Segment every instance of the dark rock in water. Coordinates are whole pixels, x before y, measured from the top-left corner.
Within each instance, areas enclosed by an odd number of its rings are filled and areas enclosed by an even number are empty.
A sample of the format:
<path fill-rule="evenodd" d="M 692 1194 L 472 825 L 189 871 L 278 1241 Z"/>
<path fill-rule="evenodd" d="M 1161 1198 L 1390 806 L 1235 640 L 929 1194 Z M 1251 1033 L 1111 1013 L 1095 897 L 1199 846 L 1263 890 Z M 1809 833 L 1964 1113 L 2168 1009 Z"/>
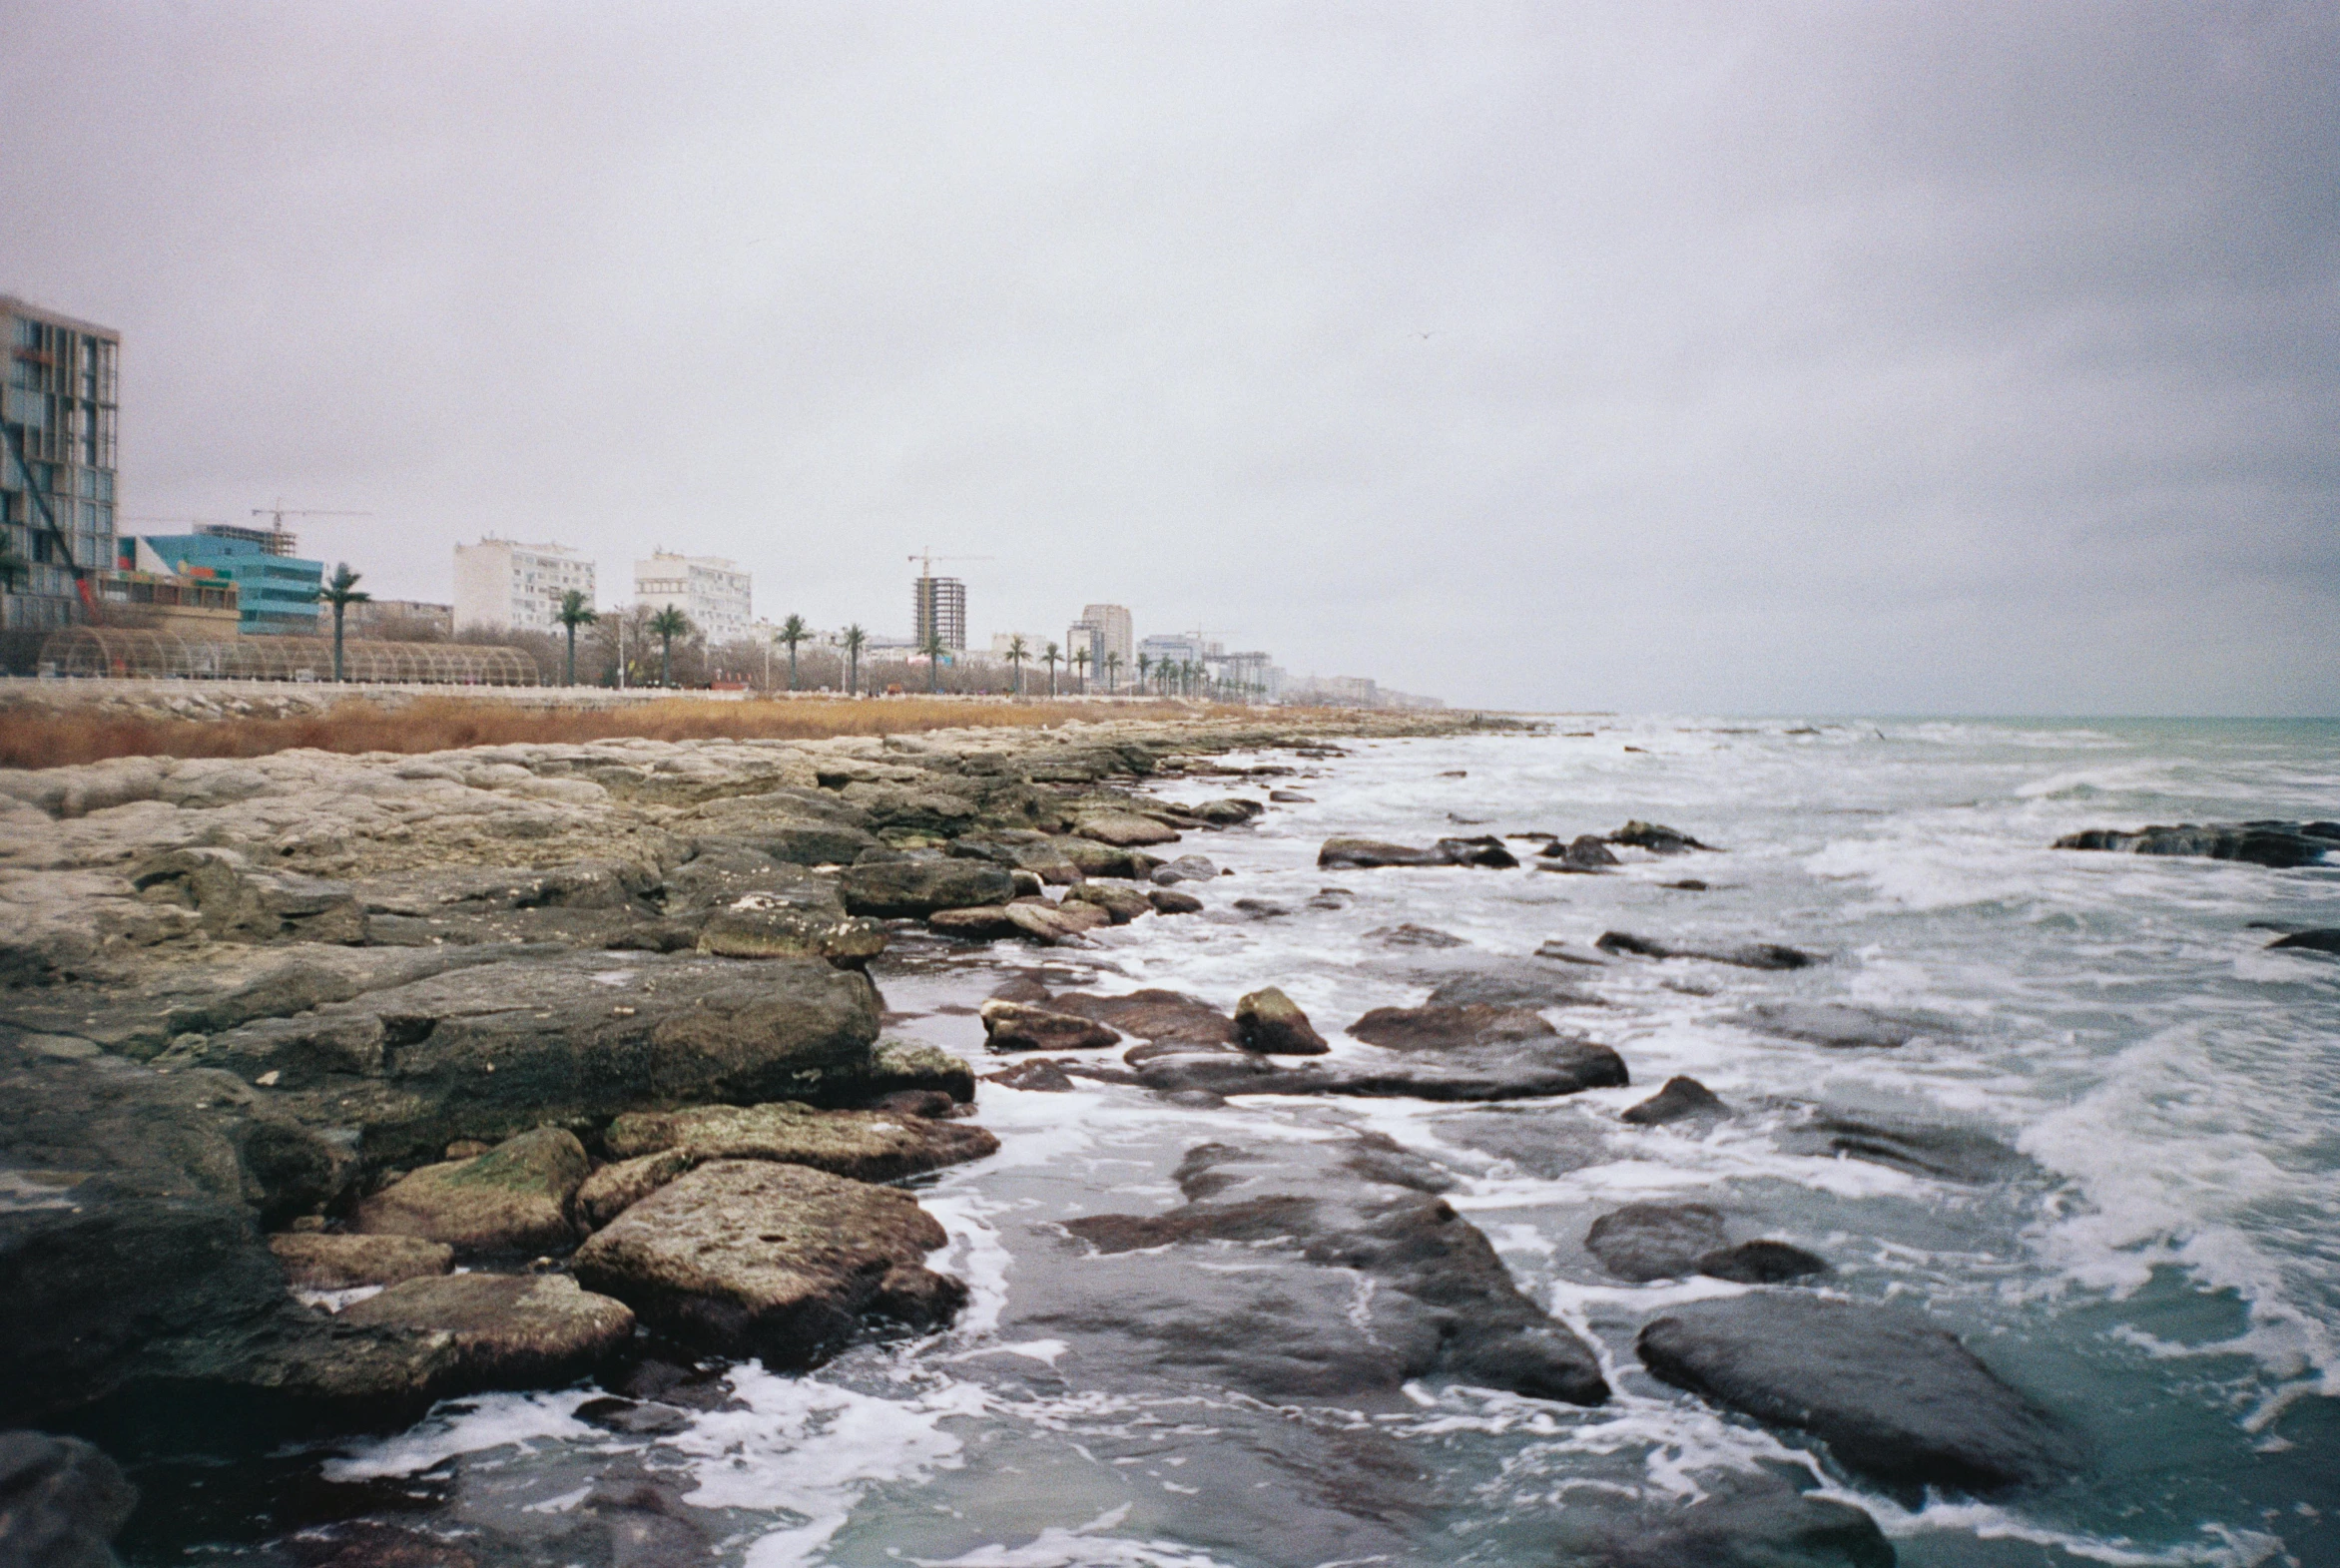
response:
<path fill-rule="evenodd" d="M 1693 1500 L 1674 1498 L 1631 1505 L 1596 1497 L 1572 1498 L 1557 1523 L 1557 1568 L 1895 1568 L 1896 1552 L 1874 1520 L 1860 1508 L 1800 1492 L 1772 1474 L 1727 1474 L 1719 1478 L 1701 1477 L 1702 1495 Z"/>
<path fill-rule="evenodd" d="M 1467 971 L 1440 981 L 1426 999 L 1427 1006 L 1444 1007 L 1478 1005 L 1537 1008 L 1556 1006 L 1597 1005 L 1599 1000 L 1551 972 L 1528 964 L 1512 967 Z"/>
<path fill-rule="evenodd" d="M 1331 1049 L 1301 1008 L 1277 987 L 1267 987 L 1240 997 L 1233 1017 L 1239 1040 L 1246 1049 L 1264 1054 L 1323 1055 Z"/>
<path fill-rule="evenodd" d="M 1289 916 L 1292 911 L 1288 906 L 1270 900 L 1248 897 L 1236 899 L 1233 904 L 1234 908 L 1254 918 L 1264 919 Z"/>
<path fill-rule="evenodd" d="M 1605 1161 L 1600 1130 L 1581 1115 L 1544 1110 L 1488 1107 L 1439 1119 L 1434 1125 L 1443 1143 L 1472 1149 L 1509 1163 L 1526 1176 L 1550 1180 Z"/>
<path fill-rule="evenodd" d="M 1370 1010 L 1348 1028 L 1347 1034 L 1371 1044 L 1397 1050 L 1448 1050 L 1556 1036 L 1556 1028 L 1532 1009 L 1472 1003 L 1459 1006 L 1386 1007 Z"/>
<path fill-rule="evenodd" d="M 2270 950 L 2282 949 L 2340 953 L 2340 928 L 2316 928 L 2293 932 L 2267 944 Z"/>
<path fill-rule="evenodd" d="M 1603 838 L 1593 834 L 1582 834 L 1564 844 L 1556 839 L 1539 854 L 1556 862 L 1555 868 L 1576 871 L 1598 871 L 1620 863 Z"/>
<path fill-rule="evenodd" d="M 2064 849 L 2105 850 L 2156 855 L 2191 856 L 2243 861 L 2281 869 L 2318 864 L 2329 851 L 2340 850 L 2340 822 L 2324 821 L 2297 822 L 2267 819 L 2233 823 L 2155 825 L 2132 831 L 2092 828 L 2056 839 L 2053 847 Z"/>
<path fill-rule="evenodd" d="M 1222 826 L 1239 825 L 1250 821 L 1261 814 L 1265 808 L 1261 802 L 1238 797 L 1226 797 L 1207 801 L 1183 808 L 1185 813 L 1211 825 Z"/>
<path fill-rule="evenodd" d="M 1730 1016 L 1729 1020 L 1766 1034 L 1836 1049 L 1871 1048 L 1895 1048 L 1944 1031 L 1925 1020 L 1832 1003 L 1785 1002 L 1759 1004 Z"/>
<path fill-rule="evenodd" d="M 1827 1263 L 1815 1255 L 1787 1243 L 1767 1239 L 1746 1242 L 1700 1256 L 1695 1262 L 1696 1273 L 1742 1284 L 1757 1285 L 1780 1284 L 1831 1272 Z"/>
<path fill-rule="evenodd" d="M 1576 952 L 1562 939 L 1548 939 L 1537 946 L 1534 956 L 1541 959 L 1571 963 L 1582 966 L 1595 967 L 1605 967 L 1604 960 L 1590 954 Z"/>
<path fill-rule="evenodd" d="M 1026 1003 L 1046 1004 L 1052 994 L 1044 980 L 1029 974 L 1015 974 L 1004 980 L 990 992 L 990 999 Z"/>
<path fill-rule="evenodd" d="M 1092 1049 L 1119 1044 L 1121 1036 L 1114 1030 L 1088 1018 L 1042 1006 L 993 999 L 984 1003 L 980 1011 L 988 1047 L 994 1051 Z"/>
<path fill-rule="evenodd" d="M 85 1441 L 28 1430 L 0 1431 L 0 1561 L 17 1568 L 115 1568 L 110 1543 L 137 1505 L 139 1493 L 109 1456 Z"/>
<path fill-rule="evenodd" d="M 1075 1331 L 1110 1323 L 1150 1346 L 1163 1364 L 1204 1370 L 1266 1397 L 1394 1395 L 1407 1379 L 1439 1371 L 1462 1380 L 1579 1404 L 1600 1404 L 1609 1393 L 1591 1349 L 1521 1296 L 1485 1238 L 1441 1200 L 1411 1186 L 1417 1174 L 1402 1157 L 1394 1167 L 1385 1142 L 1256 1153 L 1209 1144 L 1191 1152 L 1178 1173 L 1187 1204 L 1154 1216 L 1102 1215 L 1065 1223 L 1068 1231 L 1114 1259 L 1109 1294 L 1093 1306 L 1065 1309 L 1052 1320 Z M 1243 1275 L 1201 1269 L 1228 1243 L 1242 1247 Z M 1353 1286 L 1358 1274 L 1377 1287 L 1361 1300 Z"/>
<path fill-rule="evenodd" d="M 1300 791 L 1289 789 L 1271 789 L 1269 796 L 1270 801 L 1276 803 L 1315 803 L 1315 798 Z"/>
<path fill-rule="evenodd" d="M 1234 1019 L 1196 997 L 1161 989 L 1143 989 L 1115 997 L 1079 992 L 1058 993 L 1049 1005 L 1058 1011 L 1090 1019 L 1151 1042 L 1199 1046 L 1233 1046 L 1239 1042 Z"/>
<path fill-rule="evenodd" d="M 1254 1053 L 1178 1046 L 1132 1050 L 1128 1071 L 1075 1066 L 1078 1076 L 1135 1084 L 1166 1093 L 1195 1089 L 1226 1095 L 1253 1094 L 1414 1098 L 1448 1102 L 1486 1102 L 1568 1095 L 1589 1088 L 1621 1086 L 1629 1081 L 1623 1062 L 1608 1046 L 1554 1036 L 1525 1041 L 1445 1049 L 1429 1056 L 1377 1053 L 1380 1058 L 1282 1069 Z"/>
<path fill-rule="evenodd" d="M 1198 854 L 1184 854 L 1154 868 L 1149 879 L 1157 885 L 1167 887 L 1186 880 L 1212 880 L 1218 875 L 1218 867 L 1206 857 Z"/>
<path fill-rule="evenodd" d="M 1464 939 L 1431 928 L 1409 922 L 1393 926 L 1376 928 L 1365 933 L 1367 938 L 1391 947 L 1444 949 L 1468 945 Z"/>
<path fill-rule="evenodd" d="M 1152 912 L 1154 907 L 1145 891 L 1100 878 L 1094 881 L 1085 880 L 1073 886 L 1064 896 L 1067 901 L 1089 903 L 1105 910 L 1114 925 L 1126 924 L 1141 915 Z"/>
<path fill-rule="evenodd" d="M 1669 854 L 1695 850 L 1712 850 L 1716 848 L 1666 825 L 1634 819 L 1607 835 L 1608 841 L 1641 847 L 1660 854 Z"/>
<path fill-rule="evenodd" d="M 1723 1249 L 1728 1238 L 1722 1213 L 1704 1204 L 1636 1203 L 1595 1219 L 1585 1238 L 1586 1247 L 1614 1277 L 1636 1283 L 1665 1279 L 1685 1279 L 1698 1272 L 1697 1261 L 1703 1256 Z"/>
<path fill-rule="evenodd" d="M 1035 1058 L 1022 1061 L 998 1072 L 984 1075 L 984 1080 L 1019 1090 L 1042 1092 L 1069 1092 L 1076 1087 L 1074 1079 L 1065 1072 L 1063 1064 L 1050 1058 Z"/>
<path fill-rule="evenodd" d="M 1698 1081 L 1685 1075 L 1669 1078 L 1657 1094 L 1621 1113 L 1620 1120 L 1633 1125 L 1654 1126 L 1687 1119 L 1725 1116 L 1729 1108 Z"/>
<path fill-rule="evenodd" d="M 1492 834 L 1472 837 L 1446 837 L 1438 840 L 1438 850 L 1454 865 L 1491 868 L 1512 868 L 1518 865 L 1518 859 Z"/>
<path fill-rule="evenodd" d="M 1634 954 L 1655 958 L 1692 958 L 1763 970 L 1795 970 L 1821 962 L 1818 956 L 1783 944 L 1751 943 L 1729 948 L 1679 947 L 1630 933 L 1611 931 L 1603 933 L 1594 944 L 1605 952 Z"/>
<path fill-rule="evenodd" d="M 1832 1301 L 1804 1293 L 1761 1293 L 1679 1307 L 1642 1328 L 1636 1344 L 1643 1363 L 1660 1378 L 1772 1425 L 1801 1429 L 1827 1443 L 1834 1458 L 1848 1469 L 1899 1489 L 1937 1486 L 1981 1494 L 2051 1482 L 2079 1468 L 2082 1451 L 2072 1435 L 2019 1394 L 1952 1335 L 1897 1309 Z"/>
<path fill-rule="evenodd" d="M 1205 906 L 1199 898 L 1172 888 L 1159 887 L 1149 890 L 1147 897 L 1157 915 L 1188 914 L 1201 912 Z"/>
<path fill-rule="evenodd" d="M 846 1180 L 801 1166 L 755 1161 L 721 1161 L 704 1165 L 634 1205 L 576 1252 L 572 1269 L 583 1286 L 626 1302 L 652 1325 L 719 1354 L 759 1355 L 772 1367 L 813 1365 L 843 1347 L 867 1320 L 925 1327 L 947 1321 L 966 1299 L 964 1283 L 925 1269 L 924 1258 L 948 1238 L 907 1192 Z"/>
<path fill-rule="evenodd" d="M 1454 863 L 1441 848 L 1417 848 L 1381 841 L 1351 837 L 1335 837 L 1324 841 L 1316 864 L 1321 868 L 1373 868 L 1399 866 L 1446 866 Z"/>
<path fill-rule="evenodd" d="M 1004 905 L 980 905 L 938 910 L 927 917 L 927 927 L 936 933 L 966 941 L 985 942 L 1014 938 L 1028 934 Z"/>
<path fill-rule="evenodd" d="M 1686 878 L 1677 881 L 1661 883 L 1662 887 L 1674 890 L 1697 891 L 1701 892 L 1710 890 L 1710 884 L 1700 879 Z"/>
<path fill-rule="evenodd" d="M 688 1428 L 691 1419 L 685 1411 L 674 1406 L 654 1402 L 646 1403 L 619 1397 L 604 1396 L 588 1400 L 574 1411 L 576 1417 L 608 1430 L 626 1435 L 645 1436 L 670 1435 Z"/>
<path fill-rule="evenodd" d="M 1783 1143 L 1789 1152 L 1860 1159 L 1934 1179 L 1977 1185 L 2021 1178 L 2037 1171 L 2031 1160 L 1987 1135 L 1959 1128 L 1875 1118 L 1823 1114 L 1784 1133 Z"/>
<path fill-rule="evenodd" d="M 881 917 L 927 916 L 939 909 L 1004 904 L 1016 895 L 1012 878 L 1005 869 L 980 861 L 947 858 L 921 861 L 913 860 L 852 866 L 839 877 L 839 891 L 850 913 Z"/>
<path fill-rule="evenodd" d="M 336 1317 L 342 1324 L 413 1330 L 451 1336 L 461 1363 L 442 1386 L 446 1393 L 473 1389 L 557 1386 L 583 1374 L 613 1355 L 634 1334 L 635 1313 L 618 1301 L 578 1290 L 576 1282 L 562 1275 L 506 1276 L 468 1274 L 406 1281 L 343 1309 Z"/>

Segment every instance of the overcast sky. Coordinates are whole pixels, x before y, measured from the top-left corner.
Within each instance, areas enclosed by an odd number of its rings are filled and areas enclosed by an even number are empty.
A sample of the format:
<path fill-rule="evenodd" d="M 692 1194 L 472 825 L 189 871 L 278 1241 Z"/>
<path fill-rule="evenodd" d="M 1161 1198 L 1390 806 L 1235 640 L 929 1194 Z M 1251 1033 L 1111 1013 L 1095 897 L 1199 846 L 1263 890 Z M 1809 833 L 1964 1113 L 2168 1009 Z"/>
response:
<path fill-rule="evenodd" d="M 966 557 L 970 630 L 1056 636 L 1086 601 L 1128 604 L 1141 633 L 1190 628 L 1310 671 L 1507 707 L 1786 713 L 2340 713 L 2340 5 L 1420 4 L 147 4 L 0 0 L 0 287 L 123 331 L 123 512 L 238 521 L 270 501 L 373 515 L 297 522 L 306 552 L 351 563 L 380 596 L 450 597 L 450 545 L 491 532 L 583 547 L 615 603 L 650 546 L 734 557 L 755 573 L 757 613 L 907 632 L 911 552 Z"/>

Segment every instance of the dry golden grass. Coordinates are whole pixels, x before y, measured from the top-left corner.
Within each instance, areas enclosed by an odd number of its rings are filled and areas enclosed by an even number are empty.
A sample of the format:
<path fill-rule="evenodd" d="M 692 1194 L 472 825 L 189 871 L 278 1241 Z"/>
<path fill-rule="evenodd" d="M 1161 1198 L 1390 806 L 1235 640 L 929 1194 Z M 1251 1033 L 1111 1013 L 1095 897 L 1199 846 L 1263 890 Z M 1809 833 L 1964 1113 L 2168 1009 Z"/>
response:
<path fill-rule="evenodd" d="M 1072 720 L 1171 719 L 1256 715 L 1256 711 L 1159 703 L 1101 705 L 988 703 L 896 698 L 859 701 L 778 701 L 725 703 L 673 700 L 602 709 L 534 709 L 503 702 L 427 698 L 394 709 L 363 701 L 345 701 L 320 714 L 278 719 L 168 720 L 74 712 L 42 713 L 22 708 L 0 713 L 0 768 L 47 768 L 126 757 L 251 758 L 301 747 L 345 754 L 376 752 L 414 754 L 485 745 L 577 743 L 610 738 L 804 740 L 853 735 L 887 735 L 973 727 L 1037 728 Z"/>

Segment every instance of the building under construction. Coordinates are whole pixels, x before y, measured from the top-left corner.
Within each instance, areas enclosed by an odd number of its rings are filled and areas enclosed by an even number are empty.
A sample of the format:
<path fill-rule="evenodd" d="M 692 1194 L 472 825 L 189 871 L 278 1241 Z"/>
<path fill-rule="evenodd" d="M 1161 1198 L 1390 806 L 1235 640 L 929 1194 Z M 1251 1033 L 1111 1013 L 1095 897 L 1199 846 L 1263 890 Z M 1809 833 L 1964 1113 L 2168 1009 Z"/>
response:
<path fill-rule="evenodd" d="M 916 649 L 922 653 L 937 640 L 947 654 L 963 653 L 966 647 L 966 604 L 964 583 L 957 578 L 922 575 L 913 581 L 913 635 Z"/>

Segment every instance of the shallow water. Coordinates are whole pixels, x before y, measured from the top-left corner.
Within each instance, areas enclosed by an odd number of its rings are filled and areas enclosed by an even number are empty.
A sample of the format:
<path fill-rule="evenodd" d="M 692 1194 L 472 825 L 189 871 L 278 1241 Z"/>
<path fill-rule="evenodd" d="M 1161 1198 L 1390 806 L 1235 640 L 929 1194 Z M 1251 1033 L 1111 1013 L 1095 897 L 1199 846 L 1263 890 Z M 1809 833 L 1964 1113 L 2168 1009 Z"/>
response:
<path fill-rule="evenodd" d="M 1679 942 L 1787 941 L 1829 960 L 1790 974 L 1684 960 L 1555 965 L 1602 1002 L 1546 1014 L 1622 1053 L 1634 1087 L 1505 1107 L 1256 1099 L 1191 1109 L 1129 1087 L 1044 1095 L 984 1085 L 978 1109 L 1002 1153 L 922 1184 L 974 1302 L 947 1334 L 858 1349 L 811 1376 L 732 1372 L 740 1403 L 662 1438 L 615 1437 L 574 1417 L 592 1388 L 461 1401 L 406 1433 L 279 1459 L 291 1491 L 401 1499 L 439 1521 L 546 1539 L 613 1466 L 667 1475 L 731 1564 L 1259 1565 L 1349 1562 L 1545 1563 L 1563 1511 L 1710 1489 L 1733 1471 L 1768 1465 L 1870 1510 L 1911 1565 L 2340 1563 L 2340 958 L 2268 952 L 2252 921 L 2340 925 L 2340 867 L 2297 870 L 2048 849 L 2074 828 L 2160 821 L 2340 815 L 2340 724 L 2190 722 L 1802 724 L 1652 720 L 1581 724 L 1596 733 L 1368 744 L 1281 781 L 1315 799 L 1180 845 L 1234 870 L 1201 890 L 1213 912 L 1104 931 L 1097 952 L 1045 956 L 1108 990 L 1167 985 L 1229 1006 L 1242 991 L 1281 984 L 1329 1036 L 1369 1007 L 1420 1001 L 1428 986 L 1370 932 L 1408 920 L 1462 937 L 1483 958 L 1622 929 Z M 1426 1379 L 1366 1408 L 1244 1395 L 1164 1364 L 1097 1304 L 1142 1302 L 1155 1278 L 1128 1258 L 1090 1259 L 1053 1221 L 1174 1206 L 1173 1167 L 1197 1143 L 1295 1148 L 1372 1128 L 1448 1167 L 1454 1204 L 1491 1237 L 1524 1290 L 1599 1345 L 1618 1397 L 1592 1411 Z M 2000 1503 L 1881 1496 L 1806 1449 L 1649 1379 L 1632 1356 L 1633 1332 L 1664 1305 L 1741 1289 L 1714 1280 L 1632 1287 L 1609 1278 L 1581 1245 L 1589 1221 L 1623 1200 L 1692 1197 L 1727 1211 L 1735 1236 L 1779 1236 L 1827 1257 L 1842 1295 L 1917 1304 L 2089 1440 L 2089 1473 L 2053 1490 Z M 1318 871 L 1315 848 L 1335 832 L 1423 842 L 1446 832 L 1606 831 L 1632 816 L 1671 823 L 1726 852 L 1628 859 L 1608 876 L 1457 869 Z M 1968 1186 L 1789 1147 L 1811 1106 L 1980 1131 L 2028 1156 L 2009 1179 Z M 896 1032 L 981 1056 L 972 1002 L 1041 955 L 1007 945 L 949 957 L 913 942 L 879 965 Z M 1732 1015 L 1777 1001 L 1838 1001 L 1926 1019 L 1930 1033 L 1896 1050 L 1838 1050 L 1758 1034 Z M 1615 1117 L 1676 1072 L 1695 1075 L 1739 1113 L 1714 1128 L 1631 1129 Z M 221 1519 L 195 1555 L 218 1562 L 264 1554 L 268 1527 Z M 1326 1270 L 1294 1311 L 1337 1315 L 1360 1283 Z M 1230 1255 L 1226 1295 L 1187 1303 L 1200 1324 L 1257 1295 Z M 1188 801 L 1244 790 L 1201 779 L 1158 787 Z M 185 1560 L 186 1534 L 132 1544 L 147 1560 Z M 1237 896 L 1283 904 L 1288 916 L 1235 916 Z M 1273 1323 L 1228 1317 L 1225 1334 L 1274 1333 Z M 1328 885 L 1349 889 L 1340 909 L 1308 905 Z"/>

